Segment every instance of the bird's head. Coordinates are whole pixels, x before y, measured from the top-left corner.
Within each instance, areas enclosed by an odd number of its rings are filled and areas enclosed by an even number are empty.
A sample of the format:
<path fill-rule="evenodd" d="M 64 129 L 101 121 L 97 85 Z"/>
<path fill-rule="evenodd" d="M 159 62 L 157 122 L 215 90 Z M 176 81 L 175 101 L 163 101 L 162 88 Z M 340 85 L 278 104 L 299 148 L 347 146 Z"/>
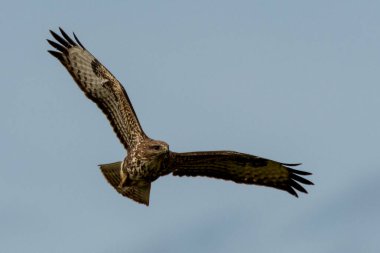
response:
<path fill-rule="evenodd" d="M 158 157 L 169 153 L 169 145 L 165 142 L 157 140 L 152 140 L 147 143 L 145 151 L 146 151 L 146 155 L 150 157 Z"/>

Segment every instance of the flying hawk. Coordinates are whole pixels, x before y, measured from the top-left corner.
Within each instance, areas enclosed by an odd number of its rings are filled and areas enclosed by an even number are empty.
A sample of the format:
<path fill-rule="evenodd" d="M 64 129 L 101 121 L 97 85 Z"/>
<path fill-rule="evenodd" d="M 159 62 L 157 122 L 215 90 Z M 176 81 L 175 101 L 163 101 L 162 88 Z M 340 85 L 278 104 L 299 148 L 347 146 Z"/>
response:
<path fill-rule="evenodd" d="M 84 47 L 75 34 L 73 34 L 75 41 L 60 28 L 61 36 L 54 32 L 50 31 L 56 42 L 47 39 L 47 42 L 58 51 L 48 50 L 49 53 L 55 57 L 62 63 L 85 94 L 90 99 L 100 108 L 107 117 L 117 136 L 128 153 L 123 161 L 100 165 L 100 169 L 108 182 L 121 194 L 142 204 L 149 205 L 151 183 L 161 176 L 172 174 L 176 176 L 203 176 L 233 181 L 237 183 L 252 184 L 272 187 L 286 191 L 298 198 L 297 191 L 308 193 L 300 184 L 312 185 L 313 183 L 301 176 L 311 175 L 311 173 L 293 169 L 292 167 L 299 165 L 282 163 L 252 155 L 231 151 L 212 151 L 179 153 L 170 151 L 167 143 L 149 138 L 144 132 L 140 124 L 127 93 L 119 81 Z"/>

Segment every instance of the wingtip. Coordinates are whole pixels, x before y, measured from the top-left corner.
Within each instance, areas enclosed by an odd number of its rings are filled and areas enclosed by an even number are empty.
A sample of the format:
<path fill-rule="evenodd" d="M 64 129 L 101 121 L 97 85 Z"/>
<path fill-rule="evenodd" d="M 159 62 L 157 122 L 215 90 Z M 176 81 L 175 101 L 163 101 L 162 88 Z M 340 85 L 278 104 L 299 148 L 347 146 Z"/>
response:
<path fill-rule="evenodd" d="M 51 50 L 47 50 L 48 54 L 49 53 L 56 58 L 61 61 L 63 60 L 63 57 L 61 53 L 56 51 Z"/>
<path fill-rule="evenodd" d="M 62 27 L 58 27 L 60 32 L 61 32 L 62 35 L 65 34 L 65 33 Z"/>
<path fill-rule="evenodd" d="M 292 195 L 297 198 L 298 198 L 298 194 L 297 193 L 293 188 L 293 187 L 289 185 L 283 190 L 285 190 Z"/>
<path fill-rule="evenodd" d="M 295 198 L 299 198 L 298 194 L 294 191 L 294 193 L 290 192 L 290 194 L 294 196 Z"/>
<path fill-rule="evenodd" d="M 72 45 L 69 45 L 71 44 L 59 35 L 53 31 L 51 29 L 50 32 L 54 39 L 58 41 L 60 43 L 65 47 L 68 48 L 72 47 Z"/>
<path fill-rule="evenodd" d="M 287 168 L 289 172 L 300 175 L 309 176 L 307 175 L 312 175 L 312 173 L 304 171 L 294 169 L 290 168 Z"/>
<path fill-rule="evenodd" d="M 297 182 L 294 180 L 290 180 L 290 187 L 291 187 L 301 192 L 306 193 L 307 193 L 306 189 Z"/>
<path fill-rule="evenodd" d="M 79 45 L 84 49 L 86 49 L 80 41 L 74 32 L 73 33 L 74 38 Z"/>
<path fill-rule="evenodd" d="M 47 39 L 47 41 L 51 46 L 60 51 L 66 53 L 67 51 L 67 49 L 63 46 L 51 40 Z"/>
<path fill-rule="evenodd" d="M 282 163 L 282 165 L 294 167 L 297 166 L 302 165 L 302 163 Z"/>
<path fill-rule="evenodd" d="M 59 28 L 60 31 L 62 35 L 66 40 L 67 41 L 73 46 L 78 46 L 74 40 L 73 41 L 71 37 L 70 39 L 70 35 L 69 37 L 68 34 L 61 28 Z"/>

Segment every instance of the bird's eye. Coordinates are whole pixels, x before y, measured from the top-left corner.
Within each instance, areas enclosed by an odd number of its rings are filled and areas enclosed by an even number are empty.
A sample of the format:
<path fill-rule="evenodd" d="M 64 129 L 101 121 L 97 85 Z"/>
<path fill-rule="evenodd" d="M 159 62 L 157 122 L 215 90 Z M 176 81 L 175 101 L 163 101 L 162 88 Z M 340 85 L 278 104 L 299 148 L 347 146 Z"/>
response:
<path fill-rule="evenodd" d="M 161 147 L 158 145 L 154 145 L 152 148 L 157 151 L 160 150 Z"/>

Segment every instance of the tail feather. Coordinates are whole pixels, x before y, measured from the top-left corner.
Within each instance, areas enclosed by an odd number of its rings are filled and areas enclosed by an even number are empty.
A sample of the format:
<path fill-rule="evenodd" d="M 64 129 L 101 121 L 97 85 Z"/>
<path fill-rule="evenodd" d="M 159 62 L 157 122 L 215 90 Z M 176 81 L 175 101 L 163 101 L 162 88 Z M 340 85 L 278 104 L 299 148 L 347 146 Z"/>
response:
<path fill-rule="evenodd" d="M 148 206 L 149 202 L 151 183 L 142 182 L 137 185 L 127 186 L 121 188 L 120 185 L 121 179 L 120 170 L 122 162 L 114 162 L 116 163 L 105 164 L 99 165 L 102 173 L 106 179 L 114 188 L 118 192 L 124 196 L 129 198 L 139 203 L 144 204 Z"/>
<path fill-rule="evenodd" d="M 122 162 L 114 162 L 116 163 L 105 164 L 99 165 L 101 170 L 101 171 L 108 182 L 109 183 L 116 189 L 117 189 L 119 185 L 121 180 L 120 171 L 121 166 Z"/>
<path fill-rule="evenodd" d="M 117 189 L 118 192 L 124 196 L 128 197 L 128 198 L 132 199 L 137 202 L 149 206 L 150 191 L 151 187 L 151 183 L 145 183 L 141 185 L 131 186 L 125 187 Z"/>

